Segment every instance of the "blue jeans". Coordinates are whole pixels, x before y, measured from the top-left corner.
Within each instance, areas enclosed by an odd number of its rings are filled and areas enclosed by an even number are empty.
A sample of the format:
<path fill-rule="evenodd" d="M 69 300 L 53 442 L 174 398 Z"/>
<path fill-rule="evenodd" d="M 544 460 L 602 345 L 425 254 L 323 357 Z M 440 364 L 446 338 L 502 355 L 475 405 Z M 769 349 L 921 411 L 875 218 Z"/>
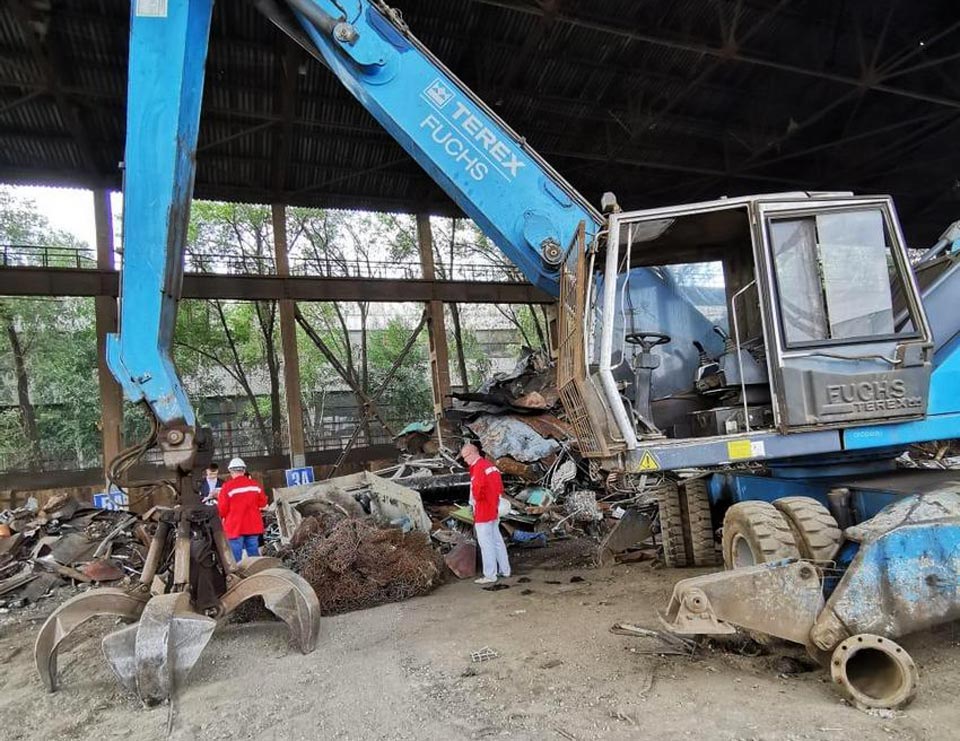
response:
<path fill-rule="evenodd" d="M 259 556 L 259 535 L 245 535 L 235 538 L 229 539 L 229 543 L 235 560 L 239 563 L 245 550 L 248 556 Z"/>

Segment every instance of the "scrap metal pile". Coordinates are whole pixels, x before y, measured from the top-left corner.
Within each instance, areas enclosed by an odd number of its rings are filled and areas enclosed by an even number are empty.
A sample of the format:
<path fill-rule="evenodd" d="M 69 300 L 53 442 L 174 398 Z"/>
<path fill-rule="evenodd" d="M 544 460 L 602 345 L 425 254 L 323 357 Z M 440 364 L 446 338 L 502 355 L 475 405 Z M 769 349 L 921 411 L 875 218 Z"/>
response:
<path fill-rule="evenodd" d="M 21 607 L 35 602 L 61 587 L 114 583 L 138 575 L 142 568 L 150 538 L 149 526 L 137 516 L 126 512 L 89 508 L 65 492 L 48 498 L 41 506 L 33 497 L 22 507 L 0 513 L 0 607 Z"/>
<path fill-rule="evenodd" d="M 402 600 L 427 593 L 443 581 L 444 572 L 442 560 L 431 546 L 428 535 L 431 525 L 417 492 L 370 473 L 362 472 L 313 484 L 275 489 L 273 507 L 276 513 L 279 536 L 276 554 L 315 589 L 323 614 L 334 614 Z"/>
<path fill-rule="evenodd" d="M 443 562 L 423 533 L 393 528 L 379 527 L 368 520 L 342 516 L 312 517 L 303 520 L 284 560 L 312 586 L 318 597 L 323 615 L 336 614 L 404 600 L 428 593 L 442 581 Z"/>
<path fill-rule="evenodd" d="M 513 371 L 493 376 L 475 392 L 451 394 L 456 401 L 445 415 L 460 430 L 452 447 L 458 447 L 461 440 L 475 440 L 503 474 L 508 511 L 501 514 L 501 525 L 507 541 L 525 549 L 572 538 L 589 539 L 594 543 L 594 561 L 652 556 L 654 551 L 640 546 L 652 536 L 650 525 L 656 512 L 655 490 L 661 482 L 659 476 L 608 479 L 579 456 L 574 431 L 566 421 L 556 384 L 555 368 L 544 352 L 525 349 Z M 437 442 L 430 425 L 409 425 L 397 438 L 401 463 L 378 473 L 424 494 L 431 519 L 434 539 L 446 553 L 455 548 L 457 552 L 446 560 L 455 573 L 464 577 L 471 575 L 469 552 L 460 546 L 471 539 L 472 514 L 468 506 L 469 474 Z"/>
<path fill-rule="evenodd" d="M 657 477 L 629 481 L 604 477 L 579 456 L 573 432 L 565 420 L 556 387 L 554 368 L 544 353 L 526 350 L 513 372 L 495 376 L 473 393 L 458 393 L 448 417 L 461 434 L 439 440 L 431 423 L 414 423 L 397 436 L 399 463 L 376 474 L 364 472 L 305 486 L 274 490 L 274 502 L 268 515 L 267 552 L 280 556 L 315 588 L 324 613 L 336 613 L 409 598 L 430 591 L 445 577 L 444 558 L 454 575 L 473 576 L 476 560 L 469 495 L 469 474 L 454 454 L 462 440 L 476 440 L 502 471 L 506 489 L 501 524 L 507 542 L 514 548 L 558 547 L 560 541 L 576 541 L 594 562 L 651 558 Z M 65 493 L 50 498 L 41 506 L 33 499 L 26 506 L 0 513 L 0 607 L 28 604 L 62 586 L 118 582 L 139 576 L 156 522 L 149 516 L 89 508 Z"/>

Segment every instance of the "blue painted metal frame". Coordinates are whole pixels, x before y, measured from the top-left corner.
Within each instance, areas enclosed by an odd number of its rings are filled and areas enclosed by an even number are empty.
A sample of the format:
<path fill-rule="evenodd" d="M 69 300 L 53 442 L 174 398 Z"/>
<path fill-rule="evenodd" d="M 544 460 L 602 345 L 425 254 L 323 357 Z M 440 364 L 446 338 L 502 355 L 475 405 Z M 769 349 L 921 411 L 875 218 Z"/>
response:
<path fill-rule="evenodd" d="M 894 637 L 917 631 L 960 617 L 960 524 L 954 518 L 946 517 L 940 521 L 900 526 L 841 555 L 850 561 L 818 620 L 818 624 L 830 621 L 832 614 L 849 634 L 872 633 Z"/>
<path fill-rule="evenodd" d="M 551 268 L 541 259 L 543 244 L 550 244 L 563 251 L 570 244 L 581 221 L 586 224 L 589 245 L 603 218 L 514 132 L 413 37 L 401 31 L 366 0 L 339 1 L 315 0 L 317 7 L 334 18 L 343 18 L 342 7 L 358 36 L 351 43 L 320 30 L 301 14 L 297 18 L 325 61 L 342 83 L 444 190 L 462 208 L 535 285 L 555 296 L 559 294 L 557 263 Z"/>
<path fill-rule="evenodd" d="M 844 486 L 850 481 L 848 473 L 839 476 L 824 465 L 822 472 L 809 468 L 813 476 L 798 478 L 786 478 L 775 476 L 759 476 L 741 472 L 719 472 L 709 476 L 708 491 L 716 524 L 722 522 L 727 508 L 737 503 L 747 501 L 763 501 L 771 503 L 777 499 L 788 496 L 803 496 L 813 498 L 825 506 L 829 506 L 828 493 L 831 489 Z M 851 506 L 857 522 L 862 522 L 874 516 L 886 506 L 903 497 L 902 493 L 864 486 L 851 488 Z"/>
<path fill-rule="evenodd" d="M 902 447 L 912 443 L 927 441 L 951 439 L 960 437 L 960 412 L 930 415 L 926 419 L 903 423 L 853 428 L 843 431 L 843 442 L 846 450 L 861 450 L 898 445 Z M 946 395 L 951 393 L 950 389 L 945 388 L 945 379 L 937 377 L 935 373 L 931 383 L 931 405 L 935 394 Z M 955 402 L 960 400 L 960 385 L 955 385 L 951 392 L 956 397 Z M 951 379 L 947 383 L 960 383 Z"/>
<path fill-rule="evenodd" d="M 560 250 L 570 244 L 579 224 L 584 221 L 591 241 L 604 221 L 598 212 L 409 33 L 366 0 L 308 0 L 324 12 L 353 26 L 349 34 L 323 32 L 298 13 L 299 21 L 331 70 L 357 99 L 491 238 L 533 283 L 556 296 Z M 195 426 L 195 414 L 177 376 L 170 352 L 182 279 L 184 244 L 195 171 L 195 156 L 213 0 L 171 0 L 166 4 L 143 4 L 166 15 L 138 16 L 139 3 L 131 2 L 124 220 L 124 264 L 121 279 L 120 333 L 107 338 L 107 363 L 130 401 L 147 401 L 163 425 Z M 911 422 L 868 426 L 841 431 L 835 447 L 851 451 L 890 447 L 925 440 L 960 437 L 960 352 L 939 353 L 932 379 L 928 419 Z M 747 481 L 756 477 L 742 477 L 731 489 L 738 498 L 772 498 L 787 485 Z M 789 484 L 790 493 L 800 493 L 796 479 Z"/>
<path fill-rule="evenodd" d="M 931 375 L 929 403 L 925 419 L 895 424 L 885 424 L 853 428 L 843 431 L 844 449 L 858 450 L 936 440 L 960 438 L 960 335 L 940 348 L 934 359 L 934 368 Z"/>
<path fill-rule="evenodd" d="M 107 363 L 130 401 L 147 401 L 162 424 L 195 426 L 195 413 L 181 385 L 170 352 L 182 279 L 184 246 L 195 173 L 195 156 L 213 0 L 168 0 L 165 16 L 138 15 L 139 2 L 131 3 L 123 223 L 124 258 L 121 276 L 120 334 L 107 337 Z"/>
<path fill-rule="evenodd" d="M 720 472 L 712 475 L 708 485 L 711 500 L 714 505 L 723 509 L 733 504 L 745 501 L 760 501 L 771 502 L 785 496 L 805 496 L 814 498 L 827 505 L 827 492 L 831 487 L 830 481 L 822 479 L 784 479 L 768 476 L 760 476 L 738 472 Z"/>

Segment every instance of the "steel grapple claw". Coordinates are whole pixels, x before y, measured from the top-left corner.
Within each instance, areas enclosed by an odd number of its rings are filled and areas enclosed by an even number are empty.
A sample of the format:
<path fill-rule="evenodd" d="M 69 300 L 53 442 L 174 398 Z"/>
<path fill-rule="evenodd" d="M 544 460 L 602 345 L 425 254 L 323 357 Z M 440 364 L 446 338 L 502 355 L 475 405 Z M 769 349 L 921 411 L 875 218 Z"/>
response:
<path fill-rule="evenodd" d="M 84 623 L 98 616 L 111 616 L 130 621 L 138 620 L 150 597 L 147 591 L 127 591 L 115 588 L 100 588 L 71 598 L 58 607 L 46 620 L 37 637 L 34 649 L 36 666 L 42 682 L 51 693 L 57 689 L 57 660 L 59 646 L 71 633 Z"/>
<path fill-rule="evenodd" d="M 261 556 L 246 558 L 236 566 L 236 574 L 242 578 L 247 578 L 266 569 L 285 569 L 282 561 L 278 558 Z"/>
<path fill-rule="evenodd" d="M 137 622 L 106 635 L 101 643 L 104 655 L 121 684 L 138 695 L 146 705 L 162 702 L 183 684 L 209 640 L 217 624 L 215 619 L 199 613 L 192 607 L 188 591 L 152 596 L 141 588 L 128 591 L 111 588 L 100 588 L 68 600 L 49 617 L 41 629 L 35 645 L 36 665 L 42 681 L 51 693 L 57 686 L 57 654 L 60 644 L 79 626 L 96 616 L 111 616 Z M 320 628 L 320 606 L 312 587 L 300 576 L 280 566 L 275 558 L 250 559 L 237 572 L 238 579 L 222 596 L 216 613 L 223 618 L 248 599 L 261 596 L 266 607 L 285 623 L 300 651 L 306 654 L 315 650 Z"/>
<path fill-rule="evenodd" d="M 318 599 L 312 587 L 300 576 L 291 571 L 281 568 L 269 568 L 256 572 L 240 580 L 221 597 L 222 614 L 227 615 L 248 599 L 258 596 L 262 597 L 265 606 L 287 625 L 302 654 L 310 653 L 315 649 L 319 634 L 321 613 Z"/>
<path fill-rule="evenodd" d="M 319 633 L 320 609 L 316 594 L 304 579 L 283 567 L 279 559 L 268 557 L 249 558 L 237 564 L 233 558 L 215 509 L 190 503 L 161 512 L 145 560 L 139 583 L 129 589 L 99 588 L 68 600 L 47 619 L 36 640 L 35 661 L 42 681 L 51 692 L 57 688 L 57 649 L 68 635 L 91 618 L 102 615 L 136 622 L 106 635 L 101 642 L 104 655 L 120 683 L 149 705 L 167 700 L 183 684 L 210 639 L 218 621 L 251 597 L 261 597 L 266 607 L 287 624 L 295 642 L 304 654 L 314 651 Z M 164 593 L 151 597 L 151 588 L 161 588 Z"/>
<path fill-rule="evenodd" d="M 156 596 L 148 602 L 138 623 L 105 636 L 102 643 L 103 652 L 118 679 L 125 687 L 138 695 L 145 704 L 151 705 L 161 702 L 172 695 L 176 687 L 183 683 L 208 642 L 216 626 L 216 620 L 191 610 L 188 592 L 180 592 Z"/>

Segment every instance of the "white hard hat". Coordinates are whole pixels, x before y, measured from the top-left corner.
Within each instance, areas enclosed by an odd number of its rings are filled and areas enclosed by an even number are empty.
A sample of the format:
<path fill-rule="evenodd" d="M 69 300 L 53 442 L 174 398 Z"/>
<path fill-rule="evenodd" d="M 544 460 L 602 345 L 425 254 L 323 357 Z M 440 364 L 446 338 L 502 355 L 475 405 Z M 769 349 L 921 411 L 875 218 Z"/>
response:
<path fill-rule="evenodd" d="M 232 471 L 237 470 L 243 470 L 245 471 L 247 467 L 243 459 L 238 457 L 233 457 L 230 461 L 228 465 L 228 470 Z"/>

